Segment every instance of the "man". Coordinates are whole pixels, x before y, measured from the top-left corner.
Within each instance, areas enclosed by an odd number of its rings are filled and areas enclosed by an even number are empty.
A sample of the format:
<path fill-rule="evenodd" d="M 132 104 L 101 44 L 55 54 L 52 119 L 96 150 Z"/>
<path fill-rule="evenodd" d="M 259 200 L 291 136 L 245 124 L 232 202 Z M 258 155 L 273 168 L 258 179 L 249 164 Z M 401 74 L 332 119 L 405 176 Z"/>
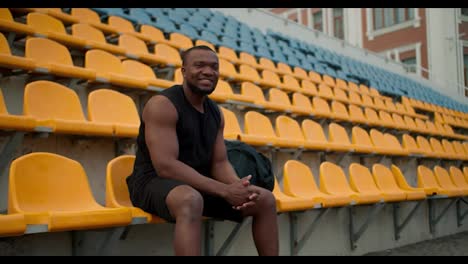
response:
<path fill-rule="evenodd" d="M 183 85 L 176 85 L 149 99 L 143 110 L 137 145 L 136 159 L 133 173 L 127 180 L 132 203 L 145 211 L 161 217 L 170 222 L 175 222 L 174 249 L 176 255 L 199 255 L 201 251 L 200 240 L 201 236 L 202 216 L 220 218 L 240 222 L 246 216 L 253 216 L 252 229 L 253 237 L 259 255 L 278 255 L 278 232 L 275 200 L 271 191 L 249 184 L 250 175 L 239 179 L 228 160 L 223 136 L 224 118 L 216 104 L 207 97 L 216 87 L 219 76 L 219 65 L 216 53 L 207 46 L 196 46 L 187 50 L 183 55 L 182 73 L 184 78 Z"/>

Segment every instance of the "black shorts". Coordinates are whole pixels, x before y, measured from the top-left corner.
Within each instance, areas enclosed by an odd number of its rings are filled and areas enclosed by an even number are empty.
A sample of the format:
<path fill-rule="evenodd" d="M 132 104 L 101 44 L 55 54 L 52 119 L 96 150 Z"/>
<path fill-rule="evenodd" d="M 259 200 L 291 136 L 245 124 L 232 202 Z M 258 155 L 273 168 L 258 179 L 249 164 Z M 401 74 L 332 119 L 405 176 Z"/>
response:
<path fill-rule="evenodd" d="M 158 177 L 154 177 L 144 185 L 140 187 L 138 191 L 130 189 L 131 198 L 133 205 L 147 212 L 158 216 L 166 220 L 166 221 L 174 223 L 175 219 L 171 215 L 166 203 L 166 197 L 171 190 L 180 185 L 186 185 L 185 183 L 175 180 Z M 238 210 L 233 209 L 231 205 L 227 201 L 220 197 L 215 196 L 200 192 L 204 201 L 203 212 L 203 216 L 217 219 L 228 220 L 236 222 L 242 222 L 243 218 L 242 213 Z"/>

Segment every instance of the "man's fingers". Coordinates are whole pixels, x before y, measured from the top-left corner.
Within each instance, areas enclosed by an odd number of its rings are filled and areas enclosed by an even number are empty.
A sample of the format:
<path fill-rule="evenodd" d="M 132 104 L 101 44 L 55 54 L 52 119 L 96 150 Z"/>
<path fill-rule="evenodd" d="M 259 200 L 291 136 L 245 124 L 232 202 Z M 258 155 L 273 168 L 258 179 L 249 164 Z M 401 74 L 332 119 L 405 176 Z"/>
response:
<path fill-rule="evenodd" d="M 259 196 L 258 193 L 254 193 L 249 196 L 249 200 L 256 200 L 258 197 Z"/>

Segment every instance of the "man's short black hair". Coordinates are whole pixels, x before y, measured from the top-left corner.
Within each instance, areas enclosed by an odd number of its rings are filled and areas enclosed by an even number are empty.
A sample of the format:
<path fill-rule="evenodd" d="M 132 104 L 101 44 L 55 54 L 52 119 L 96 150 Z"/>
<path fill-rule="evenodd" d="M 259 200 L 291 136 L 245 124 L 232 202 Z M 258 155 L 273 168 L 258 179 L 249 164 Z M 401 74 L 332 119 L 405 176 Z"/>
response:
<path fill-rule="evenodd" d="M 201 46 L 194 46 L 190 48 L 183 52 L 182 57 L 182 65 L 185 65 L 185 62 L 187 57 L 190 53 L 191 51 L 196 50 L 207 50 L 211 51 L 216 54 L 216 52 L 212 49 L 210 47 L 203 45 L 199 45 Z"/>

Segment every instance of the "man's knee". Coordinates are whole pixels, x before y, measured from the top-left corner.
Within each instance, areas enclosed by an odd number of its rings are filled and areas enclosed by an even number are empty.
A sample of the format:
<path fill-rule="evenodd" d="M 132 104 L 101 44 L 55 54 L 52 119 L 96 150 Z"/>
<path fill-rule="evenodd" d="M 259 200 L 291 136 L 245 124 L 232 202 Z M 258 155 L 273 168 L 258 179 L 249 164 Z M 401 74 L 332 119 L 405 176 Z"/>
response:
<path fill-rule="evenodd" d="M 201 217 L 203 210 L 203 198 L 199 192 L 193 188 L 187 185 L 180 185 L 173 189 L 167 196 L 166 201 L 168 207 L 172 215 L 176 218 L 180 216 L 193 217 Z"/>
<path fill-rule="evenodd" d="M 276 200 L 272 192 L 268 190 L 264 189 L 262 189 L 260 196 L 261 197 L 260 202 L 260 206 L 264 209 L 275 209 L 276 211 Z"/>

